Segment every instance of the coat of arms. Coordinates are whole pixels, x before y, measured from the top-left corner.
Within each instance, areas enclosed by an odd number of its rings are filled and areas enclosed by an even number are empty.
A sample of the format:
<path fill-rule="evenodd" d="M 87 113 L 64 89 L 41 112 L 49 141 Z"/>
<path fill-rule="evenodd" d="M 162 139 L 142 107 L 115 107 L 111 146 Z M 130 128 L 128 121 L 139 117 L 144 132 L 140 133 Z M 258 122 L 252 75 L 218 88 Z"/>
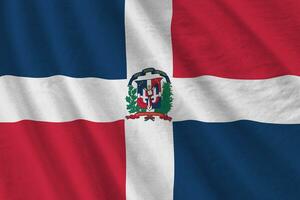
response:
<path fill-rule="evenodd" d="M 160 71 L 153 68 L 147 68 L 133 75 L 130 80 L 128 86 L 128 96 L 126 96 L 127 110 L 131 114 L 125 117 L 128 119 L 136 119 L 144 116 L 145 121 L 151 120 L 154 121 L 156 116 L 157 117 L 164 120 L 170 120 L 171 122 L 172 118 L 166 114 L 171 110 L 173 101 L 172 92 L 172 88 L 170 80 L 168 76 L 165 72 Z"/>

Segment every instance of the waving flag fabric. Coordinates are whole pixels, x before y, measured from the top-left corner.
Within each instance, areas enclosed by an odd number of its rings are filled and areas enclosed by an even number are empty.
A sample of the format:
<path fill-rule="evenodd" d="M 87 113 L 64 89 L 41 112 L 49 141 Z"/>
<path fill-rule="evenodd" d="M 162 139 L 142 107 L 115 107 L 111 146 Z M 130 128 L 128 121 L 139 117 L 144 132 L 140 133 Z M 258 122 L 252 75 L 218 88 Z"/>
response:
<path fill-rule="evenodd" d="M 184 200 L 188 199 L 223 200 L 298 200 L 300 196 L 300 46 L 300 2 L 296 0 L 279 1 L 199 0 L 72 0 L 1 0 L 0 8 L 0 200 L 78 200 Z"/>

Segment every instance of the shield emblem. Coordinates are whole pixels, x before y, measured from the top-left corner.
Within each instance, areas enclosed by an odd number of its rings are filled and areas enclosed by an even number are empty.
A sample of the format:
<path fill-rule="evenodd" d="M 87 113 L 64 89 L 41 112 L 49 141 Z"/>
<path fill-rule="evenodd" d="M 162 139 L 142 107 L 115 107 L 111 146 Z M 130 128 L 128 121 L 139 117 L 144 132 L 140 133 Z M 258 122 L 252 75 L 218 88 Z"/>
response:
<path fill-rule="evenodd" d="M 153 121 L 157 118 L 170 121 L 172 120 L 172 117 L 168 116 L 168 113 L 171 109 L 173 104 L 172 89 L 171 82 L 168 76 L 165 72 L 151 68 L 147 68 L 138 73 L 133 74 L 128 84 L 128 95 L 125 99 L 127 103 L 126 107 L 130 115 L 126 116 L 126 119 L 137 119 L 144 116 L 145 122 L 149 120 Z"/>
<path fill-rule="evenodd" d="M 135 81 L 137 84 L 137 92 L 138 96 L 137 103 L 138 106 L 143 109 L 147 109 L 147 111 L 151 111 L 151 110 L 160 108 L 161 100 L 161 90 L 162 92 L 161 84 L 162 78 L 152 78 L 154 79 L 141 80 Z"/>

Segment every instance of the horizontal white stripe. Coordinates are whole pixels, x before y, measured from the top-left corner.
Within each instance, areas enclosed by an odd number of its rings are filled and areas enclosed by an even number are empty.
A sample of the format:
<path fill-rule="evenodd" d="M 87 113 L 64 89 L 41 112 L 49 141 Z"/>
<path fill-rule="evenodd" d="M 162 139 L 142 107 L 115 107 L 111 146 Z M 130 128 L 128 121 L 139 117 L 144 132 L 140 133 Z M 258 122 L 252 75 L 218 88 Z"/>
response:
<path fill-rule="evenodd" d="M 26 119 L 31 120 L 55 122 L 71 121 L 77 119 L 84 119 L 92 121 L 103 121 L 101 122 L 120 120 L 126 115 L 125 97 L 127 92 L 126 84 L 127 80 L 107 80 L 95 78 L 85 78 L 79 79 L 62 76 L 56 76 L 45 78 L 28 78 L 9 76 L 2 76 L 0 79 L 0 122 L 13 122 Z"/>
<path fill-rule="evenodd" d="M 300 77 L 292 76 L 285 76 L 263 80 L 236 80 L 220 78 L 209 76 L 203 76 L 203 77 L 184 79 L 177 78 L 173 79 L 174 101 L 174 107 L 171 113 L 175 121 L 190 120 L 197 120 L 207 122 L 226 122 L 240 120 L 244 119 L 262 122 L 283 124 L 300 123 Z"/>
<path fill-rule="evenodd" d="M 177 78 L 172 80 L 174 96 L 174 106 L 169 114 L 173 117 L 174 121 L 191 120 L 197 120 L 207 122 L 226 122 L 245 119 L 250 120 L 269 123 L 292 124 L 300 123 L 300 77 L 292 76 L 286 76 L 263 80 L 238 80 L 226 79 L 208 76 L 188 79 L 181 79 Z M 62 76 L 57 76 L 46 78 L 28 78 L 9 76 L 2 76 L 0 79 L 0 122 L 13 122 L 27 119 L 31 120 L 57 122 L 70 121 L 77 119 L 83 119 L 102 122 L 111 121 L 122 119 L 127 115 L 125 97 L 127 94 L 127 80 L 106 80 L 95 78 L 83 78 L 79 79 Z"/>

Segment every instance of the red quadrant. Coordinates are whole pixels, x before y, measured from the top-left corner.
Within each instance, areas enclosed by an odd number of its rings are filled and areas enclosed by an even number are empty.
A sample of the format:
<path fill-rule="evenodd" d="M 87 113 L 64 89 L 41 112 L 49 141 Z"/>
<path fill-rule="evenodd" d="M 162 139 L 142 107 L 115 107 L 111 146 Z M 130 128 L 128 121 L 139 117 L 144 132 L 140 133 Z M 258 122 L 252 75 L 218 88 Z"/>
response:
<path fill-rule="evenodd" d="M 211 75 L 221 77 L 237 79 L 261 79 L 274 77 L 282 75 L 300 75 L 300 0 L 274 0 L 270 1 L 256 0 L 243 1 L 239 0 L 209 0 L 205 1 L 187 0 L 173 0 L 172 40 L 174 63 L 174 77 L 195 77 L 203 75 Z"/>
<path fill-rule="evenodd" d="M 125 184 L 126 168 L 125 149 L 124 122 L 120 121 L 109 123 L 97 123 L 81 120 L 77 120 L 72 122 L 59 123 L 24 121 L 13 123 L 0 123 L 0 199 L 14 200 L 18 199 L 27 200 L 65 200 L 70 199 L 74 200 L 78 199 L 93 200 L 105 199 L 114 200 L 125 200 Z"/>

